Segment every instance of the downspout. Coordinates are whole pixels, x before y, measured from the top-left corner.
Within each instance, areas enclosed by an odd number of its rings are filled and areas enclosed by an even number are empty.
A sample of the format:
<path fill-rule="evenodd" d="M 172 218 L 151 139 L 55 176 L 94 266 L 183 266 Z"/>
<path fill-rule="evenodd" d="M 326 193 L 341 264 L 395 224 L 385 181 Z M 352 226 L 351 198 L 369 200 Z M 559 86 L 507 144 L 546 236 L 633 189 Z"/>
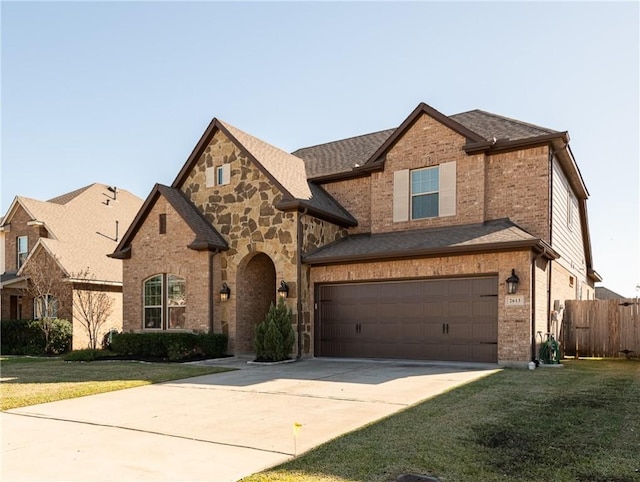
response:
<path fill-rule="evenodd" d="M 549 156 L 549 200 L 549 245 L 553 248 L 553 169 L 554 151 L 550 149 Z M 547 332 L 550 332 L 550 322 L 552 290 L 551 288 L 552 282 L 552 260 L 549 258 L 547 267 L 548 271 L 547 276 Z"/>
<path fill-rule="evenodd" d="M 297 271 L 296 275 L 297 291 L 297 351 L 296 359 L 300 359 L 302 356 L 302 346 L 303 324 L 302 301 L 302 259 L 303 237 L 303 229 L 302 218 L 307 212 L 306 207 L 303 211 L 299 212 L 297 224 Z"/>
<path fill-rule="evenodd" d="M 532 285 L 531 292 L 531 330 L 532 334 L 531 339 L 531 361 L 535 361 L 537 359 L 536 354 L 536 269 L 537 261 L 545 252 L 538 254 L 534 256 L 532 260 L 531 275 L 531 281 Z"/>

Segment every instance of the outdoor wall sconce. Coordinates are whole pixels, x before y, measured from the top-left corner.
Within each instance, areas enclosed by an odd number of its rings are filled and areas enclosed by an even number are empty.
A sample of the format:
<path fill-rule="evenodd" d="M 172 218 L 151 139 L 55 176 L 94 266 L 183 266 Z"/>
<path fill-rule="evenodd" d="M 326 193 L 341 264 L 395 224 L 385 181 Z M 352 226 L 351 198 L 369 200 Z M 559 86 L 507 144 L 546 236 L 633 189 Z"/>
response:
<path fill-rule="evenodd" d="M 519 283 L 519 277 L 515 274 L 515 270 L 513 269 L 510 277 L 506 279 L 507 291 L 508 294 L 515 294 L 517 290 L 517 287 Z"/>
<path fill-rule="evenodd" d="M 223 283 L 222 287 L 220 291 L 220 299 L 223 303 L 229 299 L 231 291 L 229 287 L 226 283 Z"/>
<path fill-rule="evenodd" d="M 280 286 L 277 291 L 279 298 L 284 299 L 288 298 L 289 288 L 285 282 L 286 281 L 282 280 Z"/>

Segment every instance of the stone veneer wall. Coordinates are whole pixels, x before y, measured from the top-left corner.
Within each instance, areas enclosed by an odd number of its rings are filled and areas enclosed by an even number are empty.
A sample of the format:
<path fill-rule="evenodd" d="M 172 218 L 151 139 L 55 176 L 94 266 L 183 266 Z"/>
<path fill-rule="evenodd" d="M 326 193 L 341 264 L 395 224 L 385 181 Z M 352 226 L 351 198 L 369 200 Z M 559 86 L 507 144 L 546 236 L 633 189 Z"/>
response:
<path fill-rule="evenodd" d="M 302 253 L 306 254 L 322 246 L 329 244 L 342 238 L 347 235 L 347 229 L 319 219 L 309 215 L 301 215 L 302 229 L 303 236 L 302 247 Z M 301 291 L 303 324 L 302 333 L 303 338 L 302 343 L 302 355 L 309 355 L 313 353 L 313 327 L 312 322 L 314 310 L 313 299 L 310 282 L 310 266 L 306 265 L 302 265 L 301 278 Z"/>
<path fill-rule="evenodd" d="M 244 298 L 250 296 L 257 280 L 246 278 L 244 270 L 251 258 L 257 253 L 265 253 L 274 264 L 276 275 L 275 291 L 281 280 L 285 280 L 291 289 L 287 303 L 294 313 L 294 324 L 297 320 L 296 305 L 297 298 L 296 273 L 297 260 L 296 229 L 297 212 L 279 212 L 273 205 L 282 199 L 282 193 L 258 167 L 221 132 L 217 131 L 193 167 L 181 189 L 229 243 L 229 249 L 214 256 L 214 331 L 229 334 L 229 351 L 235 353 L 238 316 Z M 223 164 L 230 164 L 230 184 L 206 187 L 206 167 L 220 167 Z M 221 303 L 217 294 L 223 281 L 232 289 L 229 301 Z"/>
<path fill-rule="evenodd" d="M 512 252 L 479 254 L 456 256 L 362 263 L 343 265 L 313 266 L 310 271 L 310 279 L 312 288 L 319 283 L 328 283 L 348 281 L 379 281 L 393 279 L 410 279 L 467 276 L 497 275 L 499 284 L 498 307 L 498 360 L 501 365 L 526 365 L 531 359 L 532 326 L 531 321 L 531 251 L 513 251 Z M 520 278 L 518 294 L 523 294 L 525 298 L 524 306 L 505 306 L 506 287 L 505 281 L 510 275 L 513 267 Z M 313 304 L 314 289 L 310 293 Z"/>
<path fill-rule="evenodd" d="M 427 115 L 422 115 L 388 152 L 385 163 L 384 171 L 371 173 L 371 232 L 385 232 L 460 224 L 484 222 L 485 175 L 483 154 L 469 156 L 462 149 L 466 141 L 464 137 Z M 393 222 L 393 190 L 394 171 L 424 168 L 456 160 L 456 215 L 399 222 Z"/>

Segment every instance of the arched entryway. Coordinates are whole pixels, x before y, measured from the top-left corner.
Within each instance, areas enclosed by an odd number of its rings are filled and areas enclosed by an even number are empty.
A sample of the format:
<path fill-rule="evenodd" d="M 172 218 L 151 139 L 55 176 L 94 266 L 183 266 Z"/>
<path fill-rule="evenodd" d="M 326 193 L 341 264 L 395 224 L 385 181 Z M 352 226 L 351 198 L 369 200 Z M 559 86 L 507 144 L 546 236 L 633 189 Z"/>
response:
<path fill-rule="evenodd" d="M 257 253 L 250 258 L 242 268 L 243 262 L 238 272 L 237 284 L 238 288 L 237 300 L 236 335 L 235 350 L 236 354 L 254 353 L 254 342 L 255 326 L 263 321 L 271 303 L 276 303 L 276 273 L 274 264 L 270 257 L 263 253 Z"/>

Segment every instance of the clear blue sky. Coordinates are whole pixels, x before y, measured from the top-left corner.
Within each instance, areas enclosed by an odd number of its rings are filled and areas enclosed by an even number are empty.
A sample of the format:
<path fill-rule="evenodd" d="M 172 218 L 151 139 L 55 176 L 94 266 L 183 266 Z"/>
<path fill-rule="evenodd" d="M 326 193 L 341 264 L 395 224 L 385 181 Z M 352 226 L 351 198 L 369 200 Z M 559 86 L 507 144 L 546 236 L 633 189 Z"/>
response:
<path fill-rule="evenodd" d="M 0 211 L 4 214 L 16 194 L 44 200 L 94 182 L 116 185 L 145 198 L 156 181 L 170 185 L 212 117 L 218 117 L 270 143 L 287 150 L 397 126 L 421 100 L 447 115 L 477 108 L 571 133 L 571 146 L 591 195 L 588 206 L 595 269 L 605 278 L 604 285 L 626 296 L 635 296 L 640 277 L 639 206 L 639 3 L 515 2 L 309 3 L 223 2 L 1 2 L 2 52 L 2 158 Z"/>

